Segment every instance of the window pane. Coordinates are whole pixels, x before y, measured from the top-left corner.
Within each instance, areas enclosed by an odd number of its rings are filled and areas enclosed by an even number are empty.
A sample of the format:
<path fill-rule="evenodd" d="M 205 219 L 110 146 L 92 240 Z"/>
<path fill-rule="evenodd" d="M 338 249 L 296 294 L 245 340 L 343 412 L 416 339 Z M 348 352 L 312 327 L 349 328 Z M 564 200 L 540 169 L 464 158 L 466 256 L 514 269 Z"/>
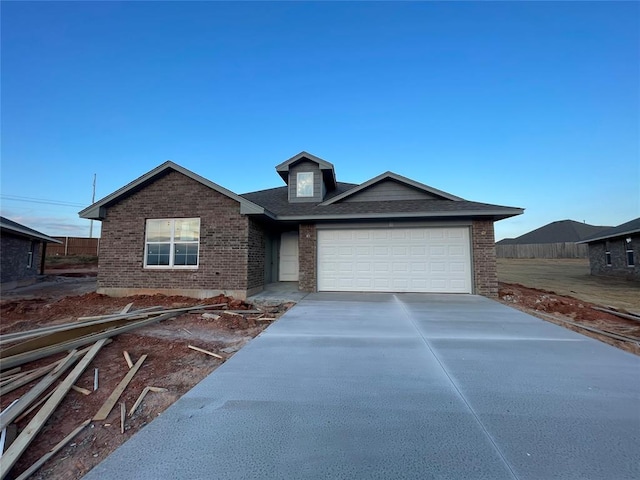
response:
<path fill-rule="evenodd" d="M 175 241 L 199 241 L 199 228 L 200 224 L 199 219 L 175 219 L 175 235 L 174 237 Z"/>
<path fill-rule="evenodd" d="M 147 242 L 163 242 L 170 241 L 171 237 L 171 220 L 147 220 Z"/>
<path fill-rule="evenodd" d="M 313 197 L 313 172 L 301 172 L 297 174 L 297 196 L 302 197 Z"/>
<path fill-rule="evenodd" d="M 631 249 L 630 251 L 627 251 L 627 265 L 629 266 L 633 266 L 635 265 L 634 260 L 634 253 Z"/>
<path fill-rule="evenodd" d="M 152 265 L 159 266 L 157 265 L 168 266 L 169 264 L 170 244 L 149 244 L 147 247 L 147 265 Z"/>
<path fill-rule="evenodd" d="M 197 265 L 198 244 L 187 244 L 181 243 L 179 244 L 175 244 L 174 253 L 174 265 Z"/>

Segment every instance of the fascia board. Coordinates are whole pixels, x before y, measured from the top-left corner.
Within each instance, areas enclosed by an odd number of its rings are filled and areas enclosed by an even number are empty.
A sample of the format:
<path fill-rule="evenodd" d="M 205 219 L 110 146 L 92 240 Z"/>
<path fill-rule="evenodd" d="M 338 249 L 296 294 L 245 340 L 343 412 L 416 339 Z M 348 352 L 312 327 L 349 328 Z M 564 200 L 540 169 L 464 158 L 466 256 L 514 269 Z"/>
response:
<path fill-rule="evenodd" d="M 62 242 L 46 235 L 31 230 L 9 225 L 0 222 L 0 229 L 8 232 L 18 234 L 27 237 L 32 238 L 39 239 L 46 242 L 53 243 L 62 244 Z"/>
<path fill-rule="evenodd" d="M 622 237 L 628 235 L 640 234 L 640 229 L 633 229 L 626 231 L 613 233 L 613 234 L 590 238 L 577 242 L 575 244 L 586 244 L 609 239 Z"/>
<path fill-rule="evenodd" d="M 387 219 L 400 218 L 430 218 L 453 217 L 501 217 L 503 219 L 522 214 L 524 209 L 510 209 L 508 210 L 491 210 L 479 211 L 475 210 L 467 211 L 443 212 L 431 212 L 427 213 L 421 212 L 399 213 L 392 214 L 384 213 L 356 214 L 325 214 L 317 215 L 295 216 L 293 215 L 289 216 L 285 215 L 277 217 L 277 220 L 286 221 L 328 220 L 341 220 L 374 219 L 383 218 Z"/>

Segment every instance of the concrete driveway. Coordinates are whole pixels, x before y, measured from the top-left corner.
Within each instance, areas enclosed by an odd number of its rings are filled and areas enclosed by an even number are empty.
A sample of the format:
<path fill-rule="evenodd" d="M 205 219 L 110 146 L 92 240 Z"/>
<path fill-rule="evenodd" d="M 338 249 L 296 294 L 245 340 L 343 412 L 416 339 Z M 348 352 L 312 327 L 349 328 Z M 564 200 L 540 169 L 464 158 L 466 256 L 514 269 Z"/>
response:
<path fill-rule="evenodd" d="M 89 473 L 85 479 L 332 479 L 431 479 L 640 479 L 640 358 L 479 296 L 461 295 L 375 294 L 311 294 L 278 321 Z"/>

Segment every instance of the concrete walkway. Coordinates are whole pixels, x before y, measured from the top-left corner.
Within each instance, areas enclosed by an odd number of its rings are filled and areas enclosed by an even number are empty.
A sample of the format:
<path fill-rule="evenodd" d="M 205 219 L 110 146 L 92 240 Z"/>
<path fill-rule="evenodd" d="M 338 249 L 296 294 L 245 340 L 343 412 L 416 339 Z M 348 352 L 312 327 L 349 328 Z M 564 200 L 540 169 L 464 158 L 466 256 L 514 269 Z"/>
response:
<path fill-rule="evenodd" d="M 640 478 L 640 358 L 481 297 L 461 295 L 373 294 L 311 294 L 88 474 L 85 479 L 377 479 L 623 479 Z"/>

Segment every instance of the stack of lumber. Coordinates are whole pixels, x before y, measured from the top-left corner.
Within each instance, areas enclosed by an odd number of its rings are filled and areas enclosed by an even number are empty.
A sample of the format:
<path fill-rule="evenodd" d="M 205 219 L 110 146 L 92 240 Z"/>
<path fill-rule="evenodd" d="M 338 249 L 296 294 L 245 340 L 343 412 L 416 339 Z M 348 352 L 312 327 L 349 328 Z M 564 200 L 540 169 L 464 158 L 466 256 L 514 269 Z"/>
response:
<path fill-rule="evenodd" d="M 104 345 L 110 342 L 113 336 L 183 314 L 217 306 L 200 305 L 182 308 L 166 309 L 155 307 L 130 312 L 132 303 L 116 314 L 80 318 L 74 322 L 40 328 L 24 332 L 0 335 L 0 397 L 5 395 L 23 386 L 38 381 L 35 385 L 0 413 L 0 429 L 2 433 L 0 440 L 0 480 L 7 477 L 18 460 L 71 389 L 79 390 L 86 394 L 91 393 L 74 385 Z M 17 478 L 27 478 L 92 421 L 101 421 L 107 418 L 131 380 L 148 356 L 143 354 L 134 365 L 126 351 L 125 356 L 130 367 L 128 372 L 94 416 L 79 424 L 77 428 L 61 441 L 50 451 Z M 29 362 L 45 358 L 68 351 L 66 357 L 39 368 L 23 371 L 22 367 Z M 15 424 L 39 408 L 37 412 L 22 431 L 18 432 Z M 124 432 L 125 406 L 120 403 L 122 428 Z M 158 387 L 147 387 L 144 394 L 150 391 L 163 391 Z M 11 429 L 18 435 L 13 439 L 7 434 Z"/>

